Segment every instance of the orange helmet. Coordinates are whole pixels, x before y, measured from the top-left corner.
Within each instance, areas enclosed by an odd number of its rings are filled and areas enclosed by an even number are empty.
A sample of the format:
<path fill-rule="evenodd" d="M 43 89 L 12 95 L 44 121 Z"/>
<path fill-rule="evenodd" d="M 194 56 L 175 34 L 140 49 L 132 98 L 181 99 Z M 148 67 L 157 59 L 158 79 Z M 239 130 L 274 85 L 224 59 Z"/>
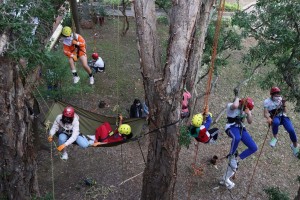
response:
<path fill-rule="evenodd" d="M 281 89 L 280 91 L 280 88 L 276 87 L 272 87 L 270 91 L 270 95 L 273 95 L 275 93 L 280 93 Z"/>
<path fill-rule="evenodd" d="M 248 110 L 252 110 L 254 107 L 254 102 L 252 98 L 248 97 L 240 99 L 239 104 L 240 102 L 240 105 L 244 106 L 246 109 L 246 107 L 250 109 Z"/>
<path fill-rule="evenodd" d="M 100 57 L 99 56 L 98 53 L 93 53 L 92 56 L 93 59 L 96 60 Z"/>

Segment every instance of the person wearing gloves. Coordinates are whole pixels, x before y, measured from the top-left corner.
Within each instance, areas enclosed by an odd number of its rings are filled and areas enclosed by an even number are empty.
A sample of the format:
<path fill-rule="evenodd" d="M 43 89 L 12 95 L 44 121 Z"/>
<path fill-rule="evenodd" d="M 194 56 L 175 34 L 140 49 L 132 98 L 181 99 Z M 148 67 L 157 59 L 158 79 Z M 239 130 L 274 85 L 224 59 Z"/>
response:
<path fill-rule="evenodd" d="M 230 179 L 238 169 L 238 161 L 239 159 L 243 160 L 257 151 L 258 149 L 257 145 L 248 132 L 245 127 L 244 122 L 245 118 L 250 125 L 252 122 L 252 116 L 251 111 L 254 107 L 254 101 L 249 97 L 240 99 L 236 96 L 234 102 L 227 105 L 227 122 L 225 127 L 225 131 L 228 136 L 232 139 L 231 146 L 228 157 L 229 161 L 226 171 L 220 183 L 220 184 L 225 185 L 228 189 L 232 189 L 235 185 Z M 241 140 L 247 147 L 239 156 L 237 150 Z"/>
<path fill-rule="evenodd" d="M 63 113 L 58 115 L 55 120 L 49 133 L 48 141 L 51 142 L 53 141 L 53 136 L 58 132 L 59 136 L 58 137 L 58 142 L 59 146 L 57 148 L 58 151 L 62 151 L 63 152 L 61 158 L 61 159 L 66 160 L 68 159 L 67 146 L 76 142 L 79 146 L 83 148 L 87 148 L 89 145 L 88 141 L 85 137 L 80 134 L 79 129 L 79 118 L 77 114 L 75 114 L 74 108 L 70 106 L 67 106 L 63 111 Z"/>
<path fill-rule="evenodd" d="M 83 67 L 88 74 L 89 76 L 90 84 L 93 85 L 94 83 L 94 78 L 91 70 L 88 65 L 86 51 L 86 44 L 84 38 L 80 35 L 76 33 L 73 33 L 70 27 L 66 26 L 62 29 L 63 42 L 63 46 L 64 54 L 69 58 L 69 62 L 70 66 L 73 76 L 73 80 L 74 84 L 78 83 L 80 79 L 80 78 L 77 73 L 75 66 L 75 62 L 77 62 L 78 58 L 79 58 L 83 66 Z"/>
<path fill-rule="evenodd" d="M 281 95 L 280 94 L 280 88 L 276 87 L 272 87 L 270 91 L 270 93 L 271 97 L 267 99 L 264 100 L 264 116 L 267 120 L 267 122 L 272 129 L 273 137 L 269 143 L 271 147 L 275 147 L 278 140 L 277 136 L 279 127 L 281 124 L 289 134 L 290 139 L 292 143 L 290 146 L 293 152 L 294 156 L 298 156 L 299 152 L 299 148 L 297 142 L 297 136 L 292 123 L 288 116 L 286 114 L 286 101 L 282 99 Z"/>

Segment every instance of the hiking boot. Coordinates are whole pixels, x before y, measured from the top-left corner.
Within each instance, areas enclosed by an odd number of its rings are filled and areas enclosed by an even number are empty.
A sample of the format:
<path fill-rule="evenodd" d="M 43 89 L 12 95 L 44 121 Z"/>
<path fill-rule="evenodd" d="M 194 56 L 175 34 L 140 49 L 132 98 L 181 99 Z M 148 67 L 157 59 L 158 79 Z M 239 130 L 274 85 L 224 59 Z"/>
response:
<path fill-rule="evenodd" d="M 74 76 L 73 79 L 74 84 L 78 83 L 80 79 L 80 77 L 78 76 Z"/>
<path fill-rule="evenodd" d="M 292 143 L 291 145 L 290 145 L 293 152 L 294 156 L 298 157 L 299 151 L 299 146 L 295 147 L 294 146 Z"/>
<path fill-rule="evenodd" d="M 94 83 L 94 77 L 93 76 L 89 78 L 90 80 L 90 84 L 93 85 Z"/>
<path fill-rule="evenodd" d="M 62 160 L 67 160 L 68 159 L 68 155 L 67 152 L 64 152 L 61 157 Z"/>
<path fill-rule="evenodd" d="M 273 137 L 269 143 L 269 144 L 271 147 L 275 147 L 278 140 L 277 138 Z"/>

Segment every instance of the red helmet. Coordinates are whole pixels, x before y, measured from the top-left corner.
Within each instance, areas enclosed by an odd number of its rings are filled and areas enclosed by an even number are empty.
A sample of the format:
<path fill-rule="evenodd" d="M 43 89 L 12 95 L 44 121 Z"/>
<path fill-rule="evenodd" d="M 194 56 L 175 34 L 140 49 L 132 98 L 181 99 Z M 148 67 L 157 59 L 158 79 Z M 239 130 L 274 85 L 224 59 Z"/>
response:
<path fill-rule="evenodd" d="M 270 95 L 274 94 L 275 93 L 280 93 L 280 89 L 277 87 L 272 87 L 270 91 Z"/>
<path fill-rule="evenodd" d="M 240 105 L 244 106 L 246 109 L 246 107 L 250 109 L 248 110 L 252 110 L 254 107 L 254 102 L 252 98 L 248 97 L 246 98 L 244 98 L 240 99 Z"/>
<path fill-rule="evenodd" d="M 70 106 L 68 106 L 64 109 L 63 114 L 63 116 L 71 118 L 74 118 L 74 112 L 75 114 L 74 109 L 74 108 Z"/>
<path fill-rule="evenodd" d="M 93 59 L 96 60 L 100 57 L 99 56 L 98 53 L 93 53 L 92 56 Z"/>

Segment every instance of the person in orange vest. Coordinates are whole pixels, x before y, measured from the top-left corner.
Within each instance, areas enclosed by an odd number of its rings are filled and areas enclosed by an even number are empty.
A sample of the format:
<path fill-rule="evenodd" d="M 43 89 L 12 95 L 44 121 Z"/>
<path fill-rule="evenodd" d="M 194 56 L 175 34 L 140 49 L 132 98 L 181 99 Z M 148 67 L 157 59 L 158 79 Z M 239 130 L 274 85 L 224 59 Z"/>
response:
<path fill-rule="evenodd" d="M 80 78 L 77 73 L 75 66 L 75 62 L 77 62 L 78 58 L 79 58 L 83 66 L 83 67 L 88 74 L 89 76 L 90 84 L 93 85 L 94 83 L 94 79 L 92 71 L 88 65 L 86 51 L 86 46 L 84 38 L 80 35 L 76 33 L 73 33 L 71 28 L 67 26 L 65 26 L 62 30 L 61 34 L 64 37 L 63 42 L 63 47 L 64 53 L 69 59 L 70 66 L 73 76 L 73 80 L 74 84 L 75 84 L 79 82 Z"/>

